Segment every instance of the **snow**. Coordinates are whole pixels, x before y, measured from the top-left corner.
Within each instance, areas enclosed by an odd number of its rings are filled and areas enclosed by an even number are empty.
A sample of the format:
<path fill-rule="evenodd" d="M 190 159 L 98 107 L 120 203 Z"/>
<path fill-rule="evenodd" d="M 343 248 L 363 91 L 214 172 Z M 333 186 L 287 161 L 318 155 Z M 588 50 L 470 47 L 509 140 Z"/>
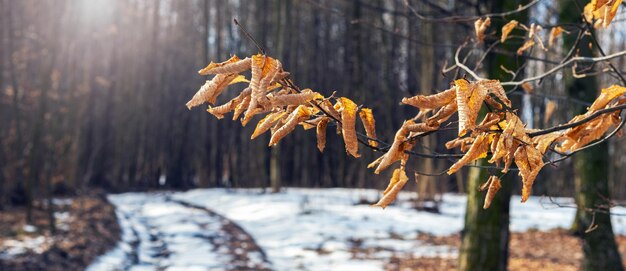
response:
<path fill-rule="evenodd" d="M 110 196 L 109 200 L 116 206 L 116 214 L 122 230 L 122 240 L 117 247 L 98 259 L 86 269 L 90 271 L 113 270 L 207 270 L 227 270 L 232 261 L 232 257 L 223 250 L 215 246 L 223 243 L 222 222 L 217 216 L 211 216 L 207 212 L 180 204 L 169 200 L 166 194 L 129 193 L 120 195 Z M 258 258 L 257 264 L 263 264 L 262 259 Z"/>
<path fill-rule="evenodd" d="M 377 190 L 361 189 L 310 189 L 288 188 L 277 194 L 262 193 L 259 189 L 228 190 L 224 189 L 202 189 L 165 194 L 130 193 L 110 196 L 111 201 L 116 205 L 123 231 L 123 240 L 117 248 L 99 259 L 89 270 L 113 270 L 120 265 L 119 257 L 129 258 L 130 244 L 138 240 L 139 263 L 132 266 L 145 268 L 152 267 L 168 270 L 219 270 L 228 265 L 229 257 L 224 250 L 211 251 L 212 245 L 197 236 L 208 235 L 220 236 L 219 223 L 212 222 L 210 217 L 196 214 L 194 210 L 166 200 L 167 197 L 210 209 L 235 222 L 251 235 L 265 252 L 274 270 L 383 270 L 390 257 L 396 255 L 420 257 L 456 257 L 458 250 L 454 247 L 429 245 L 415 239 L 421 232 L 441 236 L 455 234 L 462 230 L 466 199 L 464 195 L 444 194 L 439 214 L 413 210 L 411 200 L 415 199 L 415 193 L 401 192 L 398 203 L 382 209 L 358 202 L 376 202 L 381 192 Z M 523 205 L 518 197 L 513 197 L 511 207 L 511 231 L 526 231 L 530 229 L 546 230 L 569 227 L 575 214 L 575 208 L 558 207 L 556 203 L 563 206 L 573 206 L 573 200 L 565 198 L 532 197 Z M 154 247 L 160 244 L 150 241 L 150 236 L 156 233 L 162 236 L 160 242 L 165 243 L 170 254 L 165 257 L 154 253 Z M 613 220 L 615 233 L 626 234 L 626 216 L 614 216 Z M 614 213 L 626 214 L 626 208 L 612 208 Z M 96 268 L 100 262 L 108 268 Z"/>

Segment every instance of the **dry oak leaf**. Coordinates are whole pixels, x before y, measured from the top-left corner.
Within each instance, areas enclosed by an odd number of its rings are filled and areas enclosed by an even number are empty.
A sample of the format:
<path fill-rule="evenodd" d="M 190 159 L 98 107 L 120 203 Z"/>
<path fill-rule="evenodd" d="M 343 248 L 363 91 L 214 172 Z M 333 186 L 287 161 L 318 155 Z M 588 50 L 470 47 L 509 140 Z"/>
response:
<path fill-rule="evenodd" d="M 594 23 L 594 28 L 598 28 L 601 26 L 607 28 L 617 14 L 617 12 L 623 0 L 612 0 L 608 1 L 602 0 L 597 1 L 593 0 L 584 7 L 584 11 L 583 13 L 586 21 L 590 23 Z M 597 21 L 593 22 L 595 18 Z"/>
<path fill-rule="evenodd" d="M 496 176 L 490 176 L 489 180 L 487 181 L 489 184 L 487 193 L 485 197 L 484 206 L 483 204 L 483 209 L 488 209 L 492 202 L 496 194 L 501 188 L 501 183 L 500 179 Z"/>
<path fill-rule="evenodd" d="M 463 136 L 468 131 L 474 128 L 477 117 L 480 109 L 484 100 L 487 95 L 487 89 L 480 85 L 481 84 L 472 83 L 464 79 L 455 80 L 456 98 L 458 108 L 459 124 L 458 135 Z"/>
<path fill-rule="evenodd" d="M 519 49 L 518 47 L 517 53 L 518 55 L 522 55 L 524 52 L 525 51 L 531 48 L 535 45 L 535 43 L 533 39 L 528 39 Z"/>
<path fill-rule="evenodd" d="M 378 142 L 375 140 L 377 139 L 375 127 L 375 120 L 371 109 L 369 108 L 362 108 L 359 112 L 359 116 L 364 126 L 366 133 L 367 137 L 371 139 L 372 140 L 368 140 L 368 142 L 371 146 L 376 147 L 378 146 Z"/>
<path fill-rule="evenodd" d="M 414 122 L 410 120 L 406 120 L 403 124 L 401 128 L 395 134 L 393 143 L 387 152 L 369 165 L 368 164 L 368 168 L 378 165 L 375 170 L 375 174 L 379 174 L 380 172 L 388 167 L 395 162 L 399 160 L 403 159 L 404 152 L 409 145 L 404 144 L 407 139 L 407 136 L 409 132 L 408 127 L 414 124 Z"/>
<path fill-rule="evenodd" d="M 519 170 L 519 174 L 522 178 L 522 198 L 521 202 L 525 202 L 529 197 L 531 193 L 532 186 L 538 174 L 544 165 L 541 152 L 530 145 L 525 145 L 525 144 L 518 147 L 514 154 L 515 162 Z"/>
<path fill-rule="evenodd" d="M 626 93 L 626 87 L 619 86 L 617 85 L 610 86 L 612 87 L 602 89 L 601 93 L 599 96 L 588 109 L 589 111 L 590 112 L 602 109 L 609 103 L 615 99 L 616 98 Z"/>
<path fill-rule="evenodd" d="M 488 17 L 484 20 L 481 18 L 477 20 L 474 24 L 476 36 L 479 42 L 484 42 L 485 32 L 490 25 L 491 21 L 489 17 Z"/>
<path fill-rule="evenodd" d="M 505 166 L 502 172 L 504 173 L 508 171 L 510 165 L 513 160 L 514 153 L 518 146 L 521 142 L 530 142 L 530 139 L 525 131 L 523 123 L 515 114 L 506 112 L 506 121 L 501 122 L 499 126 L 504 128 L 498 139 L 496 146 L 491 158 L 488 162 L 491 163 L 497 163 L 499 159 L 504 159 Z"/>
<path fill-rule="evenodd" d="M 240 73 L 247 70 L 251 68 L 251 58 L 246 58 L 241 60 L 235 55 L 226 61 L 220 63 L 216 63 L 212 62 L 207 66 L 199 71 L 197 72 L 202 75 L 217 74 L 235 74 Z"/>
<path fill-rule="evenodd" d="M 322 95 L 316 92 L 314 92 L 309 89 L 305 89 L 300 93 L 292 94 L 278 95 L 274 96 L 270 99 L 272 107 L 280 106 L 297 105 L 302 105 L 307 103 L 315 99 L 323 99 Z"/>
<path fill-rule="evenodd" d="M 258 113 L 258 110 L 255 110 L 259 102 L 257 101 L 266 98 L 265 91 L 260 89 L 260 85 L 263 74 L 263 68 L 265 64 L 267 57 L 264 55 L 258 54 L 253 56 L 252 55 L 251 74 L 251 78 L 249 86 L 251 90 L 251 98 L 243 118 L 242 122 L 247 123 L 254 114 Z"/>
<path fill-rule="evenodd" d="M 503 104 L 510 108 L 511 106 L 511 102 L 508 98 L 506 94 L 506 92 L 502 86 L 499 80 L 482 80 L 477 82 L 477 84 L 487 89 L 489 94 L 491 94 L 498 98 Z"/>
<path fill-rule="evenodd" d="M 564 29 L 562 27 L 558 26 L 552 28 L 549 36 L 548 45 L 551 48 L 554 43 L 554 42 L 558 36 L 560 36 L 564 31 Z"/>
<path fill-rule="evenodd" d="M 360 157 L 360 154 L 358 154 L 358 140 L 356 130 L 356 115 L 358 110 L 357 106 L 353 101 L 349 99 L 341 96 L 338 100 L 338 104 L 340 105 L 342 128 L 342 133 L 345 145 L 346 151 L 354 157 Z"/>
<path fill-rule="evenodd" d="M 225 88 L 229 85 L 231 81 L 235 79 L 238 76 L 235 74 L 218 74 L 212 79 L 207 81 L 192 98 L 192 99 L 185 104 L 190 109 L 195 106 L 200 105 L 206 102 L 213 104 L 217 98 Z"/>
<path fill-rule="evenodd" d="M 402 189 L 407 182 L 408 178 L 403 167 L 395 169 L 392 175 L 392 177 L 387 187 L 383 193 L 383 197 L 373 206 L 378 206 L 384 209 L 395 200 L 398 194 Z"/>
<path fill-rule="evenodd" d="M 606 114 L 596 118 L 580 126 L 581 128 L 577 130 L 572 130 L 572 132 L 567 134 L 566 139 L 561 144 L 561 148 L 558 150 L 565 151 L 573 151 L 583 147 L 595 140 L 599 139 L 603 135 L 612 127 L 616 125 L 621 121 L 620 112 L 618 111 L 610 114 Z"/>
<path fill-rule="evenodd" d="M 420 110 L 429 109 L 435 109 L 449 104 L 455 100 L 456 96 L 456 91 L 453 87 L 449 89 L 444 91 L 436 94 L 430 95 L 424 96 L 426 95 L 418 95 L 413 97 L 407 98 L 403 98 L 401 102 L 404 104 L 410 105 L 419 108 Z"/>
<path fill-rule="evenodd" d="M 449 104 L 442 107 L 434 114 L 425 121 L 429 126 L 438 126 L 449 119 L 452 115 L 458 111 L 458 107 L 456 101 L 456 100 Z"/>
<path fill-rule="evenodd" d="M 269 114 L 259 121 L 252 135 L 251 134 L 251 139 L 253 139 L 264 133 L 268 130 L 278 121 L 284 117 L 288 113 L 283 111 L 278 111 L 280 112 L 274 112 Z"/>
<path fill-rule="evenodd" d="M 512 31 L 519 23 L 519 22 L 515 20 L 512 20 L 502 27 L 502 32 L 500 42 L 503 43 L 505 42 L 509 35 Z"/>
<path fill-rule="evenodd" d="M 244 103 L 246 97 L 249 98 L 251 91 L 249 87 L 242 91 L 239 95 L 223 105 L 214 107 L 209 107 L 206 111 L 213 115 L 218 119 L 222 119 L 225 114 L 233 110 L 236 111 L 232 120 L 236 120 L 238 117 L 237 111 L 240 106 Z M 243 112 L 242 110 L 239 114 Z"/>
<path fill-rule="evenodd" d="M 226 113 L 230 112 L 236 108 L 236 104 L 234 100 L 231 100 L 225 104 L 219 106 L 211 107 L 208 108 L 207 111 L 218 119 L 222 119 Z"/>
<path fill-rule="evenodd" d="M 544 124 L 548 122 L 551 118 L 557 107 L 557 103 L 551 100 L 547 100 L 549 101 L 546 103 L 544 115 Z"/>
<path fill-rule="evenodd" d="M 536 148 L 542 153 L 540 154 L 545 154 L 552 143 L 553 143 L 557 140 L 562 137 L 563 133 L 560 131 L 556 131 L 554 132 L 534 137 L 532 139 L 533 144 L 535 144 Z"/>
<path fill-rule="evenodd" d="M 323 152 L 325 148 L 326 144 L 326 133 L 328 122 L 331 120 L 327 117 L 323 117 L 318 123 L 316 128 L 317 146 L 320 152 Z"/>
<path fill-rule="evenodd" d="M 489 149 L 490 143 L 488 137 L 486 133 L 480 133 L 476 138 L 469 149 L 462 158 L 461 158 L 448 169 L 447 174 L 450 175 L 457 171 L 464 166 L 469 163 L 475 160 L 486 157 Z"/>
<path fill-rule="evenodd" d="M 275 131 L 272 134 L 269 145 L 270 146 L 276 145 L 281 139 L 294 130 L 298 123 L 302 122 L 310 117 L 310 109 L 303 105 L 300 105 L 290 114 L 286 121 L 284 125 L 283 125 Z"/>

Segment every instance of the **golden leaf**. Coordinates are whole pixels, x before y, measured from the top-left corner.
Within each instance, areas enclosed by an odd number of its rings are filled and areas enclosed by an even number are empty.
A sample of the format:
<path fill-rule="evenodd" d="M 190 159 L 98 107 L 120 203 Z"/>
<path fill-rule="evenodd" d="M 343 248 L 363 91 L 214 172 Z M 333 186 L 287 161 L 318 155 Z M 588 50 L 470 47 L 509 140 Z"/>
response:
<path fill-rule="evenodd" d="M 459 119 L 459 128 L 458 135 L 462 136 L 469 130 L 474 128 L 477 116 L 484 100 L 487 94 L 487 90 L 482 86 L 478 84 L 472 83 L 464 79 L 455 80 L 456 95 Z"/>
<path fill-rule="evenodd" d="M 290 114 L 285 123 L 272 134 L 269 145 L 270 146 L 276 145 L 279 141 L 292 131 L 294 130 L 298 123 L 302 122 L 310 117 L 310 113 L 308 108 L 302 105 L 300 105 Z"/>
<path fill-rule="evenodd" d="M 551 100 L 548 100 L 547 104 L 546 102 L 544 117 L 544 123 L 548 123 L 548 122 L 555 111 L 557 107 L 557 103 Z"/>
<path fill-rule="evenodd" d="M 608 2 L 603 5 L 597 5 L 595 10 L 593 12 L 593 17 L 601 21 L 604 28 L 608 27 L 616 15 L 619 8 L 623 0 L 614 0 Z"/>
<path fill-rule="evenodd" d="M 206 111 L 213 115 L 218 119 L 222 119 L 226 113 L 231 112 L 236 106 L 236 105 L 233 100 L 231 100 L 225 104 L 219 106 L 213 107 L 209 107 Z"/>
<path fill-rule="evenodd" d="M 469 149 L 462 158 L 461 158 L 448 169 L 447 174 L 450 175 L 457 171 L 464 166 L 469 163 L 475 160 L 486 157 L 490 145 L 485 132 L 478 135 Z"/>
<path fill-rule="evenodd" d="M 385 208 L 395 200 L 398 194 L 402 189 L 407 182 L 408 178 L 403 168 L 399 168 L 394 170 L 392 177 L 388 186 L 383 193 L 383 197 L 374 205 L 379 207 Z"/>
<path fill-rule="evenodd" d="M 510 108 L 511 106 L 511 102 L 507 96 L 506 93 L 499 80 L 482 80 L 475 83 L 487 89 L 487 93 L 491 94 L 498 98 L 503 104 Z"/>
<path fill-rule="evenodd" d="M 251 99 L 242 121 L 245 125 L 254 115 L 269 109 L 271 104 L 266 94 L 266 91 L 270 83 L 281 67 L 280 62 L 270 57 L 264 55 L 259 54 L 252 56 L 252 75 L 250 83 L 250 87 L 252 92 Z"/>
<path fill-rule="evenodd" d="M 246 58 L 241 60 L 235 55 L 228 60 L 220 63 L 216 63 L 212 62 L 207 66 L 199 71 L 198 73 L 202 75 L 217 74 L 236 74 L 250 69 L 251 65 L 251 58 Z"/>
<path fill-rule="evenodd" d="M 541 154 L 545 154 L 548 149 L 553 142 L 562 137 L 562 132 L 558 131 L 538 136 L 532 138 L 533 143 L 535 144 L 537 149 L 539 150 Z"/>
<path fill-rule="evenodd" d="M 482 18 L 477 20 L 474 24 L 476 36 L 478 41 L 481 42 L 485 41 L 484 40 L 485 34 L 486 29 L 489 27 L 491 22 L 489 17 L 487 17 L 484 21 Z"/>
<path fill-rule="evenodd" d="M 426 96 L 424 95 L 418 95 L 413 97 L 407 98 L 402 98 L 402 103 L 416 107 L 420 109 L 420 110 L 425 109 L 433 109 L 441 107 L 445 105 L 449 104 L 455 100 L 456 95 L 456 91 L 453 87 L 449 89 L 444 91 L 436 94 Z"/>
<path fill-rule="evenodd" d="M 505 42 L 509 35 L 512 31 L 519 23 L 519 22 L 515 20 L 512 20 L 502 27 L 502 32 L 500 41 L 503 43 Z"/>
<path fill-rule="evenodd" d="M 592 5 L 593 9 L 593 11 L 595 11 L 601 8 L 605 5 L 611 1 L 612 0 L 593 0 L 589 3 Z"/>
<path fill-rule="evenodd" d="M 415 122 L 409 120 L 404 122 L 401 128 L 396 132 L 393 143 L 389 149 L 382 157 L 383 157 L 378 164 L 378 166 L 375 171 L 376 174 L 378 174 L 393 163 L 401 159 L 405 151 L 402 145 L 405 141 L 409 132 L 407 128 Z"/>
<path fill-rule="evenodd" d="M 445 143 L 445 147 L 448 149 L 451 149 L 459 147 L 463 145 L 468 145 L 474 142 L 475 138 L 470 137 L 467 137 L 463 138 L 456 138 Z"/>
<path fill-rule="evenodd" d="M 354 157 L 360 157 L 360 154 L 358 154 L 358 142 L 356 130 L 356 122 L 357 106 L 354 102 L 349 99 L 341 96 L 338 100 L 338 104 L 340 105 L 341 114 L 342 130 L 342 135 L 344 140 L 345 146 L 347 152 Z"/>
<path fill-rule="evenodd" d="M 533 183 L 541 169 L 544 165 L 541 152 L 533 147 L 529 145 L 520 145 L 517 149 L 514 154 L 515 163 L 519 170 L 519 175 L 522 176 L 522 202 L 525 202 L 527 200 L 531 193 Z"/>
<path fill-rule="evenodd" d="M 320 103 L 319 106 L 335 120 L 341 120 L 341 115 L 335 108 L 330 101 L 326 100 L 325 100 Z"/>
<path fill-rule="evenodd" d="M 438 126 L 449 119 L 452 115 L 458 111 L 458 109 L 456 101 L 454 101 L 449 104 L 442 107 L 434 114 L 426 120 L 426 123 L 430 126 Z"/>
<path fill-rule="evenodd" d="M 230 85 L 238 83 L 249 83 L 251 82 L 244 77 L 246 76 L 241 75 L 237 75 L 233 80 L 229 82 L 229 86 Z"/>
<path fill-rule="evenodd" d="M 216 99 L 232 80 L 236 78 L 236 75 L 232 74 L 218 74 L 212 79 L 207 81 L 192 98 L 191 100 L 187 102 L 186 106 L 190 109 L 195 106 L 202 104 L 206 102 L 213 104 Z"/>
<path fill-rule="evenodd" d="M 602 89 L 601 93 L 599 96 L 593 103 L 589 108 L 589 112 L 595 111 L 601 109 L 602 109 L 610 102 L 616 98 L 626 93 L 626 87 L 619 86 L 617 85 L 610 86 L 612 87 Z"/>
<path fill-rule="evenodd" d="M 322 152 L 323 152 L 325 148 L 326 144 L 326 132 L 328 123 L 330 119 L 327 117 L 323 117 L 317 125 L 316 131 L 317 141 L 317 147 L 321 153 Z"/>
<path fill-rule="evenodd" d="M 501 183 L 500 179 L 496 176 L 491 176 L 488 181 L 489 185 L 489 186 L 485 199 L 483 207 L 483 209 L 488 209 L 492 202 L 496 194 L 501 188 Z"/>
<path fill-rule="evenodd" d="M 235 108 L 235 109 L 232 120 L 236 120 L 239 119 L 240 115 L 246 110 L 250 102 L 251 98 L 250 94 L 251 92 L 249 91 L 248 95 L 242 96 L 242 100 Z"/>
<path fill-rule="evenodd" d="M 522 55 L 524 52 L 525 51 L 531 48 L 535 45 L 535 43 L 533 39 L 529 39 L 517 50 L 517 54 L 519 55 Z"/>
<path fill-rule="evenodd" d="M 270 113 L 257 123 L 257 125 L 252 135 L 251 134 L 251 139 L 253 139 L 264 133 L 272 127 L 274 123 L 275 123 L 286 115 L 287 115 L 287 112 L 281 111 L 278 112 Z"/>
<path fill-rule="evenodd" d="M 263 77 L 263 68 L 265 64 L 267 57 L 261 54 L 256 55 L 252 56 L 251 71 L 251 78 L 249 86 L 251 90 L 251 98 L 242 121 L 247 122 L 253 116 L 251 115 L 258 104 L 258 100 L 262 99 L 261 96 L 266 98 L 264 90 L 260 90 L 260 84 Z"/>
<path fill-rule="evenodd" d="M 528 82 L 526 82 L 521 85 L 521 86 L 525 93 L 530 94 L 532 94 L 534 92 L 534 88 L 532 84 Z"/>
<path fill-rule="evenodd" d="M 552 28 L 550 34 L 548 42 L 548 46 L 551 47 L 558 36 L 560 36 L 564 31 L 564 29 L 562 27 L 558 26 Z"/>
<path fill-rule="evenodd" d="M 520 143 L 518 140 L 526 141 L 530 141 L 530 140 L 525 132 L 523 124 L 521 120 L 515 114 L 506 112 L 506 120 L 499 125 L 504 125 L 504 129 L 498 138 L 498 142 L 490 160 L 489 159 L 489 163 L 493 163 L 497 162 L 500 158 L 505 158 L 505 168 L 502 172 L 508 171 L 508 166 L 512 160 L 513 154 Z"/>
<path fill-rule="evenodd" d="M 368 140 L 368 143 L 372 146 L 377 147 L 378 145 L 375 127 L 375 120 L 371 109 L 367 108 L 362 108 L 359 113 L 359 116 L 363 124 L 366 131 L 366 136 L 374 140 Z"/>
<path fill-rule="evenodd" d="M 309 89 L 304 89 L 301 93 L 293 94 L 287 94 L 283 95 L 273 96 L 270 100 L 272 107 L 280 106 L 297 105 L 302 105 L 307 103 L 312 100 L 317 99 L 323 99 L 322 95 L 316 92 L 314 92 Z"/>

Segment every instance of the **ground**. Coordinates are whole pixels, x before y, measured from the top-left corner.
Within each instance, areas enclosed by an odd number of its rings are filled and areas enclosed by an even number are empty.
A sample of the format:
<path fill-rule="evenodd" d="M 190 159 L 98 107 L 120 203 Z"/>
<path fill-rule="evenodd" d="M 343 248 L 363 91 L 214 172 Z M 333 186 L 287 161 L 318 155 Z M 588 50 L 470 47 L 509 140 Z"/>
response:
<path fill-rule="evenodd" d="M 304 189 L 288 188 L 277 194 L 264 193 L 255 189 L 230 190 L 222 189 L 202 189 L 183 192 L 131 193 L 108 196 L 109 200 L 116 206 L 115 215 L 121 227 L 121 240 L 116 247 L 100 257 L 89 266 L 89 271 L 108 270 L 384 270 L 451 270 L 455 268 L 464 213 L 465 196 L 449 194 L 443 196 L 439 214 L 413 209 L 416 194 L 407 192 L 401 194 L 398 202 L 384 210 L 369 206 L 380 196 L 380 191 L 357 189 Z M 575 210 L 554 205 L 571 205 L 571 199 L 534 197 L 524 204 L 519 203 L 519 197 L 512 200 L 511 228 L 513 232 L 511 243 L 510 270 L 577 270 L 582 256 L 580 241 L 563 230 L 571 223 Z M 622 254 L 626 256 L 626 208 L 614 208 L 614 226 Z"/>
<path fill-rule="evenodd" d="M 57 233 L 51 234 L 49 230 L 47 216 L 44 206 L 35 206 L 33 215 L 34 219 L 33 225 L 26 225 L 25 208 L 13 208 L 0 212 L 0 270 L 83 270 L 98 256 L 104 253 L 115 245 L 119 238 L 120 229 L 115 220 L 114 209 L 107 201 L 103 193 L 94 193 L 70 199 L 54 199 Z"/>

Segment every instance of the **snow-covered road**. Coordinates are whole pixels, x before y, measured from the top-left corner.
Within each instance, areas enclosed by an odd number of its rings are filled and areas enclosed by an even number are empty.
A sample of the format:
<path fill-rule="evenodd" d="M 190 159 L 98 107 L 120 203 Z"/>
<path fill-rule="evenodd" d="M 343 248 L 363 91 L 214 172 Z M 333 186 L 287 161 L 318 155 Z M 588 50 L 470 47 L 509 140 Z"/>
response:
<path fill-rule="evenodd" d="M 108 270 L 267 270 L 269 265 L 263 251 L 256 246 L 254 240 L 236 225 L 223 217 L 203 208 L 170 199 L 167 194 L 128 193 L 109 197 L 111 201 L 116 207 L 116 212 L 122 231 L 122 242 L 113 250 L 96 260 L 88 269 L 92 271 Z"/>
<path fill-rule="evenodd" d="M 414 210 L 413 203 L 416 193 L 401 192 L 397 202 L 384 210 L 369 205 L 380 197 L 380 191 L 369 189 L 310 189 L 288 188 L 277 194 L 262 193 L 260 189 L 199 189 L 186 192 L 162 193 L 131 193 L 109 196 L 110 200 L 117 208 L 117 213 L 123 232 L 122 241 L 116 249 L 99 259 L 89 270 L 299 270 L 385 270 L 391 257 L 457 257 L 457 247 L 437 246 L 420 241 L 417 237 L 422 234 L 442 236 L 458 233 L 462 229 L 466 198 L 462 195 L 444 194 L 438 214 Z M 511 209 L 511 231 L 525 231 L 531 229 L 546 230 L 570 226 L 576 208 L 563 208 L 554 204 L 573 206 L 573 199 L 533 197 L 521 205 L 519 197 L 513 197 Z M 626 234 L 626 216 L 614 216 L 613 220 L 615 233 Z M 626 208 L 616 207 L 611 211 L 626 215 Z"/>

